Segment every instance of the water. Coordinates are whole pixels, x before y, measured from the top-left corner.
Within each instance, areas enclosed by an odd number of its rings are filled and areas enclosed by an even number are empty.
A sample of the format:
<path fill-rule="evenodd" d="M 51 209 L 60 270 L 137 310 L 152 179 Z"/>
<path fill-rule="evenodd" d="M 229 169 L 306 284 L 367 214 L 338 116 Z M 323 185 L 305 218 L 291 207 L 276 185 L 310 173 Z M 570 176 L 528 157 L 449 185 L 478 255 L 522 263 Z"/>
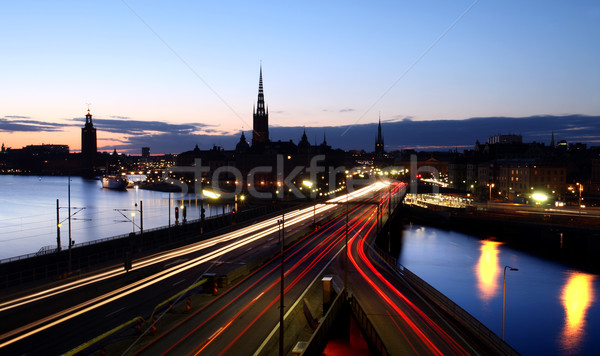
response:
<path fill-rule="evenodd" d="M 57 246 L 57 234 L 56 199 L 60 200 L 61 246 L 68 246 L 68 177 L 8 176 L 0 175 L 0 259 L 36 252 L 44 246 Z M 139 204 L 143 200 L 143 226 L 144 230 L 169 225 L 169 193 L 135 189 L 119 191 L 102 188 L 101 181 L 84 179 L 80 177 L 71 177 L 71 213 L 71 237 L 76 244 L 128 233 L 139 230 L 140 221 Z M 200 202 L 191 195 L 184 196 L 179 193 L 171 193 L 171 223 L 174 223 L 174 208 L 183 201 L 187 207 L 187 220 L 200 219 Z M 222 214 L 223 206 L 206 202 L 204 206 L 207 217 Z M 230 211 L 231 206 L 225 204 L 225 212 Z"/>
<path fill-rule="evenodd" d="M 408 268 L 455 302 L 498 335 L 502 336 L 502 313 L 504 265 L 520 269 L 516 271 L 506 270 L 506 289 L 505 340 L 523 355 L 600 355 L 600 290 L 598 275 L 583 272 L 558 263 L 545 260 L 511 248 L 505 244 L 490 240 L 481 240 L 475 237 L 455 232 L 414 225 L 405 228 L 399 262 Z"/>

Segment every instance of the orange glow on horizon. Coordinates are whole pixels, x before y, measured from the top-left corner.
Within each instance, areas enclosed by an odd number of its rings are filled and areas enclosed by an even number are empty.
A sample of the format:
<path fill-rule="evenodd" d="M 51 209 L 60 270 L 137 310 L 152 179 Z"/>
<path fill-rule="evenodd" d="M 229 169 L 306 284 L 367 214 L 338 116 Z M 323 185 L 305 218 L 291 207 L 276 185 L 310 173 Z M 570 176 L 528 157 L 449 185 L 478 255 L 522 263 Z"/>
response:
<path fill-rule="evenodd" d="M 498 292 L 500 284 L 499 283 L 499 277 L 501 270 L 499 264 L 498 255 L 499 251 L 498 246 L 502 244 L 501 242 L 484 240 L 480 248 L 481 254 L 478 262 L 476 266 L 477 284 L 480 294 L 481 299 L 487 302 L 493 298 Z"/>
<path fill-rule="evenodd" d="M 562 332 L 561 343 L 564 350 L 576 350 L 582 340 L 584 333 L 587 311 L 593 302 L 593 289 L 592 285 L 594 276 L 584 273 L 574 272 L 569 274 L 567 281 L 563 288 L 561 297 L 562 304 L 565 310 L 565 314 L 564 327 Z"/>

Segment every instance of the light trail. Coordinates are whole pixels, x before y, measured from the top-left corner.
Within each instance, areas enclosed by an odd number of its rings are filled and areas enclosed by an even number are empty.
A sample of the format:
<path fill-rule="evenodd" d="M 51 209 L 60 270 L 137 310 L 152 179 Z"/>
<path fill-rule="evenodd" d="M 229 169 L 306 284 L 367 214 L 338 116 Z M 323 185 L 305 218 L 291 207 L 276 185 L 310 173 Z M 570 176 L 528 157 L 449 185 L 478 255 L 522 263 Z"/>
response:
<path fill-rule="evenodd" d="M 170 268 L 123 287 L 38 320 L 29 324 L 0 335 L 0 340 L 15 337 L 0 344 L 0 348 L 4 347 L 72 319 L 85 313 L 145 288 L 232 251 L 278 231 L 278 226 L 268 227 L 269 225 L 277 224 L 278 217 L 268 220 L 240 230 L 234 233 L 218 236 L 210 240 L 201 242 L 191 247 L 188 246 L 146 259 L 135 264 L 137 268 L 164 261 L 191 252 L 195 252 L 222 242 L 227 242 L 265 227 L 267 227 L 263 232 L 252 235 L 181 264 Z M 119 268 L 53 288 L 11 301 L 0 304 L 0 311 L 9 309 L 71 290 L 115 276 L 126 272 Z M 312 217 L 316 211 L 321 213 L 336 207 L 332 204 L 320 204 L 319 209 L 311 207 L 288 214 L 293 217 L 287 222 L 288 226 L 296 224 Z M 360 197 L 380 188 L 377 183 L 348 194 L 348 199 Z M 334 202 L 346 199 L 345 195 L 329 200 Z"/>
<path fill-rule="evenodd" d="M 141 259 L 133 263 L 132 269 L 139 269 L 177 257 L 185 254 L 192 253 L 211 247 L 217 244 L 227 242 L 248 234 L 254 233 L 264 228 L 276 226 L 279 217 L 275 217 L 231 233 L 225 234 L 200 242 Z M 121 266 L 110 270 L 51 288 L 5 302 L 0 303 L 0 312 L 24 305 L 48 297 L 56 295 L 127 273 Z M 288 219 L 303 215 L 304 217 L 301 221 L 316 213 L 322 213 L 334 207 L 333 205 L 325 204 L 318 204 L 316 208 L 310 207 L 285 214 Z M 369 186 L 348 194 L 348 199 L 353 199 L 364 195 L 370 192 Z M 328 202 L 334 202 L 345 199 L 345 195 L 328 200 Z M 293 224 L 299 221 L 292 221 L 288 224 Z"/>
<path fill-rule="evenodd" d="M 284 290 L 284 294 L 288 292 L 330 252 L 345 238 L 345 226 L 341 226 L 329 237 L 314 248 L 311 252 L 328 242 L 328 244 L 310 263 L 307 267 L 302 270 L 298 276 L 289 283 Z M 219 352 L 219 356 L 223 354 L 233 346 L 250 328 L 253 325 L 280 299 L 280 296 L 278 295 L 235 337 L 224 349 Z M 365 221 L 364 216 L 369 215 L 369 211 L 365 212 L 361 212 L 357 217 L 352 218 L 353 222 L 349 225 L 349 231 L 353 230 L 358 226 Z M 305 256 L 292 267 L 292 270 L 304 263 L 308 256 Z M 280 283 L 280 277 L 268 288 L 271 289 Z M 203 347 L 193 354 L 197 355 L 207 346 L 201 346 Z M 369 222 L 368 220 L 358 231 L 358 234 Z M 232 318 L 228 324 L 229 325 L 243 310 Z M 289 270 L 285 274 L 289 275 Z"/>
<path fill-rule="evenodd" d="M 372 279 L 370 279 L 366 273 L 359 265 L 352 254 L 353 253 L 348 252 L 348 257 L 358 272 L 360 273 L 363 278 L 384 301 L 397 313 L 412 330 L 429 350 L 433 354 L 442 356 L 443 354 L 433 343 L 417 326 L 385 293 L 385 292 L 380 289 Z M 349 251 L 350 251 L 355 240 L 357 240 L 358 234 L 349 241 Z M 375 226 L 371 226 L 365 235 L 368 235 Z"/>
<path fill-rule="evenodd" d="M 327 253 L 340 242 L 343 236 L 343 232 L 346 226 L 341 226 L 307 253 L 297 262 L 284 273 L 284 278 L 293 272 L 304 263 L 307 259 L 312 257 L 320 247 L 329 242 L 326 253 L 321 252 L 301 274 L 303 276 L 317 263 L 324 258 Z M 275 303 L 280 299 L 278 295 L 259 315 L 259 316 L 252 321 L 221 353 L 226 351 L 242 335 Z M 250 303 L 240 310 L 226 324 L 227 327 L 254 303 Z M 281 280 L 278 277 L 274 282 L 261 292 L 260 296 L 262 296 L 267 292 L 278 286 Z M 298 277 L 288 284 L 284 291 L 285 295 L 294 285 L 298 283 L 299 279 Z M 196 355 L 206 348 L 214 339 L 208 341 L 193 353 Z M 282 264 L 278 264 L 265 275 L 261 279 L 265 278 L 269 274 L 276 272 Z M 286 261 L 302 250 L 300 248 L 287 258 Z M 178 344 L 191 335 L 190 333 L 176 343 Z M 317 234 L 310 242 L 327 231 L 324 231 Z M 211 316 L 211 318 L 217 315 L 222 309 Z M 260 298 L 255 298 L 253 302 L 257 301 Z M 342 220 L 342 217 L 337 218 Z M 242 294 L 246 292 L 245 290 Z M 197 327 L 194 331 L 198 329 Z"/>
<path fill-rule="evenodd" d="M 411 310 L 425 322 L 433 332 L 437 335 L 457 354 L 465 355 L 469 354 L 436 323 L 386 279 L 374 266 L 365 253 L 365 244 L 366 238 L 374 227 L 372 226 L 363 237 L 357 235 L 353 236 L 352 240 L 349 244 L 348 256 L 355 267 L 364 279 L 373 289 L 406 323 L 422 342 L 432 353 L 441 355 L 442 353 L 405 312 L 400 309 L 383 290 L 379 288 L 376 284 L 359 265 L 351 252 L 354 245 L 360 259 L 377 278 L 379 280 Z M 414 349 L 414 345 L 409 341 L 410 347 Z M 391 318 L 399 329 L 400 329 L 397 323 Z M 386 204 L 390 204 L 387 200 Z M 402 188 L 401 185 L 398 189 Z"/>

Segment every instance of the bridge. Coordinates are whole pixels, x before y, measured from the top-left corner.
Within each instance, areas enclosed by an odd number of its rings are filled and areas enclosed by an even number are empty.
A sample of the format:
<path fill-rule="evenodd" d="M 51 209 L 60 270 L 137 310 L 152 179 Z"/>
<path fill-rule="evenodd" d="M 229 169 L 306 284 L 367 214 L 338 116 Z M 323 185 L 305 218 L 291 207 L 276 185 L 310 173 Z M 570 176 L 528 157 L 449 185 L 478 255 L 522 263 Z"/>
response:
<path fill-rule="evenodd" d="M 401 266 L 375 243 L 376 238 L 391 244 L 394 233 L 394 209 L 405 193 L 405 185 L 400 183 L 384 184 L 380 182 L 309 207 L 288 209 L 252 224 L 242 225 L 200 241 L 132 259 L 129 271 L 123 268 L 122 262 L 51 283 L 36 283 L 4 297 L 0 302 L 0 353 L 5 354 L 155 354 L 244 354 L 248 355 L 336 353 L 363 352 L 369 350 L 375 354 L 517 354 L 511 348 L 483 326 L 412 273 Z"/>

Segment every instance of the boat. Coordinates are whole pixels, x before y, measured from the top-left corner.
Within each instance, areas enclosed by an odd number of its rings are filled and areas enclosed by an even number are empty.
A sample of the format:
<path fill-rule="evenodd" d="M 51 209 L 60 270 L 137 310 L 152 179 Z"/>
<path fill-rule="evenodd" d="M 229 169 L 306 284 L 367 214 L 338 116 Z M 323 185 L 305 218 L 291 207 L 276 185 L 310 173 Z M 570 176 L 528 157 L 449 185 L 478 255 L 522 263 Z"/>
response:
<path fill-rule="evenodd" d="M 128 182 L 127 178 L 125 176 L 113 175 L 106 175 L 102 177 L 102 184 L 103 188 L 119 190 L 124 190 L 127 188 Z"/>

